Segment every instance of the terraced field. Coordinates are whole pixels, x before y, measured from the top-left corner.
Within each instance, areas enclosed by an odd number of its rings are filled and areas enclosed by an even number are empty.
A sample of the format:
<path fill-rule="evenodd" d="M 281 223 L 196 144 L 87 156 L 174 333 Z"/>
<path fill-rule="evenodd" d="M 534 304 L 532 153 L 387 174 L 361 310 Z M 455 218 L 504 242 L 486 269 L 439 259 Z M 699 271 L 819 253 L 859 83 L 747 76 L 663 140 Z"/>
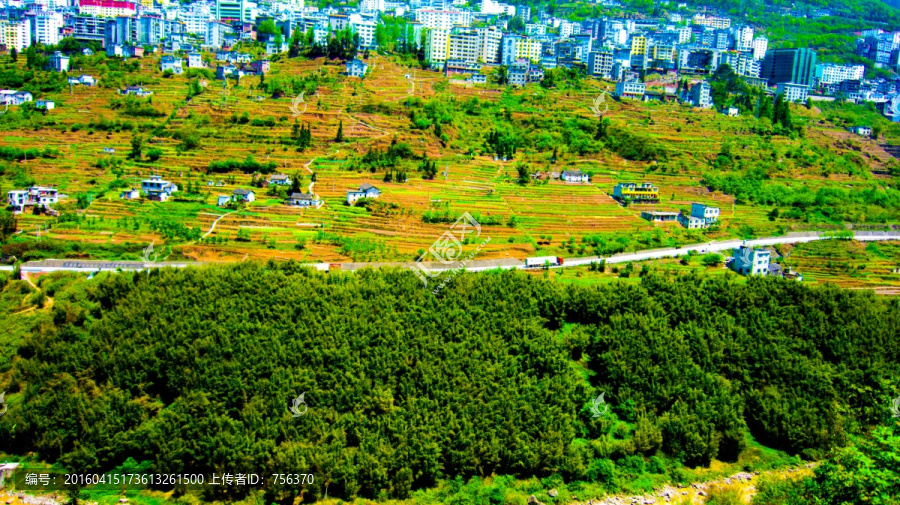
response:
<path fill-rule="evenodd" d="M 612 84 L 587 79 L 580 89 L 548 90 L 533 86 L 518 90 L 451 84 L 442 74 L 402 67 L 387 57 L 372 55 L 369 60 L 371 72 L 363 81 L 342 76 L 343 66 L 323 60 L 279 59 L 264 80 L 319 76 L 316 93 L 304 96 L 305 110 L 296 120 L 311 127 L 312 147 L 301 151 L 290 136 L 295 120 L 291 107 L 294 94 L 274 97 L 261 87 L 260 77 L 243 77 L 239 84 L 203 79 L 203 92 L 187 101 L 189 79 L 185 76 L 164 77 L 158 70 L 158 56 L 142 59 L 140 72 L 127 74 L 153 92 L 149 105 L 162 115 L 154 118 L 127 114 L 115 87 L 76 87 L 65 93 L 43 95 L 58 104 L 47 116 L 25 119 L 11 110 L 0 127 L 0 145 L 58 149 L 59 157 L 21 160 L 0 179 L 0 190 L 6 192 L 24 179 L 56 187 L 69 197 L 59 206 L 68 219 L 21 215 L 19 229 L 36 240 L 38 227 L 49 227 L 39 238 L 121 249 L 136 252 L 148 243 L 170 246 L 176 255 L 201 260 L 292 258 L 308 261 L 371 261 L 415 258 L 447 229 L 447 223 L 426 223 L 421 216 L 430 210 L 481 215 L 488 223 L 482 232 L 493 240 L 479 254 L 482 259 L 565 253 L 565 242 L 588 235 L 653 236 L 673 244 L 752 233 L 762 235 L 816 225 L 766 217 L 771 208 L 735 201 L 733 196 L 711 191 L 700 182 L 725 141 L 749 159 L 757 155 L 761 145 L 783 153 L 803 143 L 840 153 L 856 149 L 875 170 L 890 159 L 876 143 L 850 139 L 839 126 L 822 119 L 822 111 L 796 108 L 794 113 L 810 124 L 804 139 L 775 138 L 763 140 L 749 131 L 757 121 L 751 117 L 728 118 L 714 112 L 677 105 L 607 100 L 612 124 L 658 141 L 671 154 L 664 163 L 629 161 L 610 151 L 582 154 L 563 148 L 552 166 L 549 152 L 537 145 L 521 145 L 514 160 L 506 161 L 482 154 L 486 134 L 495 124 L 490 114 L 458 114 L 443 130 L 449 140 L 443 143 L 430 129 L 415 129 L 409 119 L 409 100 L 463 104 L 475 98 L 486 109 L 499 104 L 511 120 L 527 125 L 563 124 L 567 121 L 593 121 L 590 105 L 601 90 L 612 90 Z M 221 219 L 211 232 L 212 223 L 229 210 L 215 207 L 216 197 L 252 185 L 253 174 L 206 174 L 212 161 L 247 159 L 250 155 L 259 163 L 275 163 L 279 172 L 300 176 L 305 190 L 315 172 L 313 191 L 326 203 L 318 209 L 290 209 L 266 189 L 256 189 L 257 201 Z M 408 144 L 415 155 L 427 155 L 440 169 L 433 180 L 422 179 L 416 159 L 399 161 L 410 177 L 407 183 L 383 183 L 383 172 L 356 171 L 360 157 L 373 148 L 385 150 L 392 142 Z M 684 210 L 697 201 L 722 207 L 722 226 L 713 233 L 688 232 L 676 225 L 658 225 L 639 219 L 641 209 Z M 137 187 L 150 173 L 200 190 L 187 201 L 122 201 L 112 183 Z M 616 182 L 650 182 L 660 187 L 660 205 L 623 207 L 609 197 Z M 591 184 L 567 184 L 554 180 L 518 185 L 516 165 L 523 162 L 542 172 L 578 169 L 593 173 Z M 772 180 L 797 181 L 812 187 L 829 179 L 867 188 L 885 184 L 879 177 L 828 176 L 792 165 Z M 366 182 L 381 188 L 383 205 L 368 209 L 344 206 L 346 191 Z M 144 137 L 144 150 L 159 148 L 163 155 L 157 162 L 127 160 L 135 127 Z M 74 73 L 104 78 L 109 69 L 100 57 Z M 167 235 L 160 230 L 174 224 L 196 230 L 203 240 Z M 86 209 L 75 209 L 75 196 L 91 194 L 92 201 Z M 199 148 L 183 149 L 181 137 L 198 135 Z M 253 126 L 251 120 L 269 118 L 272 126 Z M 107 129 L 98 126 L 102 119 L 119 124 Z M 345 141 L 334 142 L 340 127 Z M 99 163 L 121 163 L 116 170 Z M 249 121 L 232 121 L 245 114 Z"/>

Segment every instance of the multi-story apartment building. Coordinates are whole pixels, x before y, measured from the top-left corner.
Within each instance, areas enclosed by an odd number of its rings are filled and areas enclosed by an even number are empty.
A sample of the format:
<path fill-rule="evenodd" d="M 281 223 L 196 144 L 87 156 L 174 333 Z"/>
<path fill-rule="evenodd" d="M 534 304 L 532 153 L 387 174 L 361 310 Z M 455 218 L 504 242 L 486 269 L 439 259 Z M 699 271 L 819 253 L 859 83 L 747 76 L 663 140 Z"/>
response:
<path fill-rule="evenodd" d="M 735 49 L 739 51 L 748 51 L 752 49 L 754 31 L 752 27 L 747 26 L 743 26 L 734 30 Z"/>
<path fill-rule="evenodd" d="M 30 31 L 31 39 L 41 44 L 52 45 L 58 44 L 60 39 L 60 32 L 64 24 L 62 13 L 56 12 L 44 12 L 40 13 L 32 13 L 25 15 L 30 24 Z"/>
<path fill-rule="evenodd" d="M 104 47 L 109 47 L 119 45 L 121 46 L 132 43 L 134 40 L 133 36 L 134 30 L 133 24 L 135 20 L 129 17 L 116 17 L 118 18 L 105 20 Z"/>
<path fill-rule="evenodd" d="M 471 63 L 477 62 L 480 57 L 479 44 L 479 34 L 476 30 L 468 29 L 456 28 L 450 31 L 448 38 L 447 51 L 447 60 L 462 61 L 462 62 Z"/>
<path fill-rule="evenodd" d="M 807 99 L 809 91 L 809 86 L 804 84 L 784 82 L 777 84 L 777 95 L 783 95 L 785 100 L 791 102 L 805 102 Z"/>
<path fill-rule="evenodd" d="M 75 16 L 72 18 L 73 28 L 72 35 L 75 39 L 83 41 L 96 41 L 100 42 L 104 41 L 105 25 L 104 19 L 87 16 Z"/>
<path fill-rule="evenodd" d="M 711 107 L 713 104 L 711 96 L 711 86 L 706 81 L 702 81 L 693 85 L 690 90 L 690 99 L 691 103 L 694 107 L 707 108 Z"/>
<path fill-rule="evenodd" d="M 469 26 L 473 18 L 473 13 L 470 11 L 456 11 L 425 9 L 419 9 L 415 11 L 415 20 L 421 23 L 425 28 L 434 28 L 447 30 L 451 29 L 454 25 Z"/>
<path fill-rule="evenodd" d="M 348 24 L 353 32 L 359 35 L 361 49 L 372 49 L 376 47 L 375 36 L 375 28 L 378 20 L 372 15 L 366 14 L 353 13 L 348 18 Z"/>
<path fill-rule="evenodd" d="M 173 27 L 170 23 L 160 17 L 152 16 L 139 16 L 134 24 L 135 30 L 134 40 L 141 44 L 159 44 L 165 38 L 166 38 Z"/>
<path fill-rule="evenodd" d="M 438 67 L 443 65 L 448 58 L 450 29 L 432 28 L 427 30 L 424 49 L 426 62 L 433 67 Z"/>
<path fill-rule="evenodd" d="M 546 26 L 542 24 L 526 24 L 525 29 L 526 34 L 532 36 L 541 36 L 546 34 Z"/>
<path fill-rule="evenodd" d="M 542 43 L 540 40 L 528 38 L 518 39 L 516 46 L 516 59 L 525 59 L 536 62 L 541 60 L 542 52 Z"/>
<path fill-rule="evenodd" d="M 361 11 L 366 12 L 385 12 L 385 0 L 362 0 L 359 5 Z"/>
<path fill-rule="evenodd" d="M 754 59 L 759 60 L 764 60 L 768 47 L 768 41 L 766 37 L 759 36 L 754 39 L 752 45 L 752 52 Z"/>
<path fill-rule="evenodd" d="M 607 79 L 612 78 L 612 73 L 614 57 L 612 50 L 606 49 L 598 51 L 593 51 L 589 53 L 587 70 L 592 75 Z"/>
<path fill-rule="evenodd" d="M 23 50 L 31 45 L 30 26 L 30 22 L 23 20 L 0 20 L 0 45 L 5 45 L 7 50 L 15 48 L 18 52 Z"/>
<path fill-rule="evenodd" d="M 696 14 L 692 19 L 692 24 L 710 27 L 712 28 L 723 29 L 731 27 L 731 19 L 723 17 L 709 16 L 702 14 Z"/>
<path fill-rule="evenodd" d="M 516 62 L 516 49 L 518 42 L 522 37 L 518 35 L 510 34 L 504 34 L 501 40 L 501 64 L 508 66 Z"/>
<path fill-rule="evenodd" d="M 117 0 L 79 0 L 79 13 L 84 15 L 100 17 L 134 16 L 136 9 L 136 4 L 133 2 Z"/>
<path fill-rule="evenodd" d="M 177 19 L 181 21 L 185 24 L 185 31 L 192 34 L 203 35 L 206 33 L 208 24 L 213 18 L 213 14 L 208 4 L 195 3 L 184 9 L 178 12 Z"/>
<path fill-rule="evenodd" d="M 495 27 L 480 27 L 476 29 L 479 37 L 479 52 L 481 61 L 488 64 L 495 64 L 499 62 L 501 54 L 500 51 L 501 42 L 503 35 L 501 31 Z"/>
<path fill-rule="evenodd" d="M 819 85 L 828 84 L 836 84 L 844 81 L 853 80 L 863 80 L 865 68 L 863 65 L 847 65 L 825 64 L 817 64 L 815 72 L 816 79 Z"/>
<path fill-rule="evenodd" d="M 647 38 L 643 36 L 634 36 L 631 40 L 631 55 L 647 55 Z"/>

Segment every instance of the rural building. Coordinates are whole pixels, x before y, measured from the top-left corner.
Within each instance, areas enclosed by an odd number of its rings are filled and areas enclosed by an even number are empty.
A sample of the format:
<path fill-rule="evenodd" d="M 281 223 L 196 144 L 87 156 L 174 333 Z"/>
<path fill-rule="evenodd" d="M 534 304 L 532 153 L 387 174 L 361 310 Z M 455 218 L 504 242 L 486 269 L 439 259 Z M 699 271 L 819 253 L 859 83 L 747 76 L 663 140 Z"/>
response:
<path fill-rule="evenodd" d="M 658 203 L 659 199 L 658 189 L 650 183 L 642 183 L 639 185 L 635 183 L 618 183 L 613 190 L 613 197 L 621 202 L 626 200 L 638 203 Z"/>
<path fill-rule="evenodd" d="M 267 182 L 271 185 L 289 185 L 293 182 L 288 175 L 282 174 L 274 174 L 270 176 Z"/>
<path fill-rule="evenodd" d="M 866 137 L 870 137 L 872 134 L 872 128 L 865 126 L 855 126 L 848 128 L 848 132 L 849 131 L 858 135 Z"/>
<path fill-rule="evenodd" d="M 177 187 L 174 183 L 164 180 L 159 175 L 152 175 L 150 179 L 142 180 L 141 183 L 141 189 L 147 196 L 151 200 L 157 200 L 163 202 L 167 200 L 171 195 L 173 193 L 178 191 Z"/>
<path fill-rule="evenodd" d="M 360 60 L 358 59 L 354 59 L 346 63 L 346 75 L 353 77 L 363 77 L 368 69 L 368 65 Z"/>
<path fill-rule="evenodd" d="M 187 53 L 188 63 L 187 62 L 188 68 L 204 68 L 205 64 L 204 66 L 200 53 L 195 52 Z"/>
<path fill-rule="evenodd" d="M 673 222 L 677 220 L 680 215 L 678 212 L 664 211 L 641 211 L 641 218 L 653 222 Z"/>
<path fill-rule="evenodd" d="M 142 58 L 144 54 L 144 48 L 141 46 L 129 46 L 131 45 L 122 47 L 122 56 L 128 58 L 134 57 L 135 58 Z"/>
<path fill-rule="evenodd" d="M 39 206 L 45 208 L 58 202 L 58 194 L 56 188 L 38 186 L 34 186 L 29 188 L 21 190 L 13 190 L 8 192 L 8 204 L 16 212 L 21 212 L 27 207 Z"/>
<path fill-rule="evenodd" d="M 694 107 L 707 108 L 712 107 L 711 86 L 706 81 L 702 81 L 691 86 L 690 95 L 690 102 Z"/>
<path fill-rule="evenodd" d="M 249 203 L 255 201 L 255 193 L 251 190 L 242 188 L 238 188 L 233 191 L 232 198 L 235 201 L 243 201 Z"/>
<path fill-rule="evenodd" d="M 140 97 L 144 97 L 152 95 L 152 91 L 146 90 L 140 86 L 127 86 L 124 90 L 119 90 L 120 94 L 125 95 L 132 95 Z"/>
<path fill-rule="evenodd" d="M 316 199 L 314 195 L 300 192 L 298 193 L 293 193 L 284 201 L 285 205 L 297 207 L 316 207 L 322 202 Z"/>
<path fill-rule="evenodd" d="M 634 81 L 624 82 L 626 81 L 620 81 L 616 83 L 614 96 L 618 98 L 626 98 L 641 99 L 646 91 L 645 83 Z"/>
<path fill-rule="evenodd" d="M 68 77 L 68 85 L 78 85 L 93 86 L 96 84 L 96 80 L 93 76 L 87 75 L 82 75 L 78 77 Z"/>
<path fill-rule="evenodd" d="M 362 184 L 358 190 L 348 190 L 346 202 L 351 205 L 358 200 L 364 198 L 378 198 L 380 195 L 380 190 L 369 184 Z"/>
<path fill-rule="evenodd" d="M 736 107 L 727 107 L 729 108 L 722 109 L 721 112 L 727 116 L 730 117 L 738 117 L 740 113 L 739 109 Z"/>
<path fill-rule="evenodd" d="M 270 63 L 268 59 L 253 61 L 250 66 L 254 73 L 258 75 L 268 73 L 270 69 Z"/>
<path fill-rule="evenodd" d="M 177 74 L 181 74 L 183 71 L 183 60 L 180 58 L 176 58 L 171 55 L 166 55 L 161 57 L 160 64 L 160 72 L 171 71 Z"/>
<path fill-rule="evenodd" d="M 717 207 L 712 207 L 698 203 L 692 203 L 691 212 L 691 216 L 699 218 L 703 220 L 706 226 L 713 224 L 717 221 L 720 214 L 720 209 Z"/>
<path fill-rule="evenodd" d="M 42 99 L 35 102 L 35 108 L 38 109 L 53 110 L 55 107 L 55 103 L 54 101 Z"/>
<path fill-rule="evenodd" d="M 124 191 L 120 194 L 120 198 L 125 199 L 139 199 L 141 195 L 140 196 L 140 191 L 135 188 L 130 188 L 132 189 Z"/>
<path fill-rule="evenodd" d="M 706 227 L 704 220 L 693 215 L 689 215 L 679 214 L 677 219 L 679 223 L 683 226 L 688 229 L 701 229 Z"/>
<path fill-rule="evenodd" d="M 730 267 L 736 272 L 743 275 L 768 275 L 771 254 L 768 250 L 746 246 L 742 246 L 733 250 L 733 258 L 731 262 Z"/>
<path fill-rule="evenodd" d="M 59 51 L 55 51 L 49 58 L 48 66 L 50 70 L 53 70 L 59 72 L 69 72 L 69 56 L 65 55 Z"/>
<path fill-rule="evenodd" d="M 0 103 L 11 105 L 18 106 L 26 102 L 29 102 L 33 100 L 33 95 L 29 92 L 13 90 L 0 90 Z"/>
<path fill-rule="evenodd" d="M 220 207 L 228 205 L 232 200 L 232 196 L 223 195 L 219 195 L 217 198 L 217 206 L 221 206 Z"/>
<path fill-rule="evenodd" d="M 584 173 L 579 170 L 575 170 L 571 171 L 565 171 L 561 173 L 561 179 L 565 182 L 577 182 L 575 183 L 589 182 L 589 178 L 588 174 Z"/>

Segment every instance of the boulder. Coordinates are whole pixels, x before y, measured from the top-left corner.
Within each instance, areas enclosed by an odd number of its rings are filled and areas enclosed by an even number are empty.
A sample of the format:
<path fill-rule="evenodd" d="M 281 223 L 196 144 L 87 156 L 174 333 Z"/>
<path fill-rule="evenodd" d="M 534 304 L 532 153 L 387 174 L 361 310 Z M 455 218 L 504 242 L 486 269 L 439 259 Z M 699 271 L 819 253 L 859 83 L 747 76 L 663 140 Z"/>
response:
<path fill-rule="evenodd" d="M 554 498 L 558 496 L 558 492 L 556 489 L 552 489 L 548 491 L 548 496 L 551 496 L 549 497 Z"/>
<path fill-rule="evenodd" d="M 527 501 L 527 504 L 530 505 L 539 505 L 540 503 L 537 499 L 535 495 L 530 495 Z"/>

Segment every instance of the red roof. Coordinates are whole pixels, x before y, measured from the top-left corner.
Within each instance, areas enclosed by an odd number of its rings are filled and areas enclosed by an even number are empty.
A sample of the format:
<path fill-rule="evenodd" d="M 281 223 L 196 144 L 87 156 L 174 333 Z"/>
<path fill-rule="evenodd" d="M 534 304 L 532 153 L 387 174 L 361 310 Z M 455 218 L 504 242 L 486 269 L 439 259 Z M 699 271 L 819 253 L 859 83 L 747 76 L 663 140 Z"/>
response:
<path fill-rule="evenodd" d="M 108 8 L 135 9 L 135 3 L 133 2 L 114 0 L 79 0 L 79 5 L 83 7 L 86 6 L 94 6 Z"/>

